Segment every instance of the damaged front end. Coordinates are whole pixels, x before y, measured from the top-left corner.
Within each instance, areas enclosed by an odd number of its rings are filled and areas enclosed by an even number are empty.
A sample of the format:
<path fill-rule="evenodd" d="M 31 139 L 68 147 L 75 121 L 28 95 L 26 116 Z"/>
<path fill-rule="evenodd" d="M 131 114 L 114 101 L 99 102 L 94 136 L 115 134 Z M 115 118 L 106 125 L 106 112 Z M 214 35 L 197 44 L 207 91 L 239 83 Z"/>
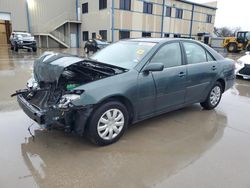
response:
<path fill-rule="evenodd" d="M 53 125 L 58 125 L 69 131 L 74 131 L 81 135 L 83 134 L 86 122 L 93 109 L 93 105 L 85 105 L 81 95 L 86 91 L 79 89 L 81 85 L 111 76 L 124 72 L 124 70 L 116 67 L 112 67 L 90 60 L 63 54 L 45 53 L 39 59 L 34 62 L 33 77 L 28 81 L 26 89 L 15 91 L 17 92 L 11 96 L 17 96 L 17 100 L 20 106 L 26 114 L 44 128 L 52 128 Z"/>

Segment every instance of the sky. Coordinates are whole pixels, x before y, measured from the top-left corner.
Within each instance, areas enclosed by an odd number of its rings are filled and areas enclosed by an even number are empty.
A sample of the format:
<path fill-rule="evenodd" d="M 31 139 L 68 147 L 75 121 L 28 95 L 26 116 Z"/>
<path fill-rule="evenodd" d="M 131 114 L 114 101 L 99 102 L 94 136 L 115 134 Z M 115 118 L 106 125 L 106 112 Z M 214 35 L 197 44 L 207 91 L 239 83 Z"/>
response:
<path fill-rule="evenodd" d="M 218 4 L 217 3 L 217 8 L 215 24 L 216 27 L 221 27 L 225 26 L 230 27 L 241 27 L 242 30 L 245 30 L 250 31 L 250 16 L 249 12 L 250 4 L 250 0 L 217 0 Z M 215 0 L 190 0 L 190 1 L 198 3 L 211 2 Z"/>

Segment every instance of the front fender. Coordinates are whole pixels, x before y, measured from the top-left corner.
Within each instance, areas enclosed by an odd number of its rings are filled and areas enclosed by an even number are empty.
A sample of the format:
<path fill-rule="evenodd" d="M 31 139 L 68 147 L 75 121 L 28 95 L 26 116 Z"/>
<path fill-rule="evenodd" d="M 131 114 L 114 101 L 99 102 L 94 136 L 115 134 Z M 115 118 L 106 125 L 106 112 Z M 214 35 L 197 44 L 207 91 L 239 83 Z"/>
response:
<path fill-rule="evenodd" d="M 137 87 L 137 78 L 138 72 L 134 70 L 132 70 L 125 73 L 106 78 L 92 82 L 89 83 L 76 88 L 77 89 L 84 90 L 79 100 L 73 102 L 74 105 L 92 105 L 97 104 L 103 101 L 108 98 L 116 96 L 122 96 L 127 99 L 131 101 L 131 102 L 136 101 Z"/>

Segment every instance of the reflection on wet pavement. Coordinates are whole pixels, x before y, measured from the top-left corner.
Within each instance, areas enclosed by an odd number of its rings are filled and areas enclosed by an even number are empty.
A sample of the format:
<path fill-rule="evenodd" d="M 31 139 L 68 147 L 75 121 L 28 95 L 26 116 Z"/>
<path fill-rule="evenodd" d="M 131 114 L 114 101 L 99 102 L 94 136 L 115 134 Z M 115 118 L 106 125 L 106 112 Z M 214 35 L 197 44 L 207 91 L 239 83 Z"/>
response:
<path fill-rule="evenodd" d="M 0 55 L 0 58 L 13 59 L 4 61 L 0 71 L 0 84 L 1 88 L 0 101 L 0 145 L 1 149 L 0 162 L 1 169 L 0 174 L 0 187 L 98 187 L 210 187 L 249 187 L 250 151 L 250 128 L 249 124 L 250 104 L 250 81 L 237 80 L 235 86 L 224 94 L 221 103 L 215 110 L 209 111 L 202 110 L 198 104 L 154 118 L 142 122 L 130 127 L 120 141 L 107 147 L 96 147 L 83 138 L 57 130 L 47 132 L 40 130 L 36 123 L 31 128 L 35 137 L 34 141 L 26 129 L 33 123 L 18 107 L 14 99 L 9 99 L 9 94 L 18 88 L 22 88 L 29 77 L 32 69 L 32 58 L 36 58 L 42 51 L 35 55 L 23 53 L 17 54 L 6 54 L 6 57 Z M 70 53 L 80 54 L 80 49 L 70 49 Z"/>

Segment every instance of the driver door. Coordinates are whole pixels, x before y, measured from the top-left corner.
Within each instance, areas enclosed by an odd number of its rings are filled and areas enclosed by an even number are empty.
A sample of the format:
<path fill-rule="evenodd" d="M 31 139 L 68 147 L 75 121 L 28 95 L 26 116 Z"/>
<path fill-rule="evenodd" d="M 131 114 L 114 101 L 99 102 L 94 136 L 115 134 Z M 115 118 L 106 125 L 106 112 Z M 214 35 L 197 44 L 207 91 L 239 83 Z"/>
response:
<path fill-rule="evenodd" d="M 151 72 L 155 83 L 156 91 L 156 112 L 164 111 L 175 107 L 184 104 L 185 100 L 186 86 L 186 73 L 187 75 L 186 65 L 183 65 L 181 49 L 179 42 L 173 42 L 165 45 L 161 47 L 151 60 L 150 63 L 164 63 L 164 70 L 157 72 Z"/>

